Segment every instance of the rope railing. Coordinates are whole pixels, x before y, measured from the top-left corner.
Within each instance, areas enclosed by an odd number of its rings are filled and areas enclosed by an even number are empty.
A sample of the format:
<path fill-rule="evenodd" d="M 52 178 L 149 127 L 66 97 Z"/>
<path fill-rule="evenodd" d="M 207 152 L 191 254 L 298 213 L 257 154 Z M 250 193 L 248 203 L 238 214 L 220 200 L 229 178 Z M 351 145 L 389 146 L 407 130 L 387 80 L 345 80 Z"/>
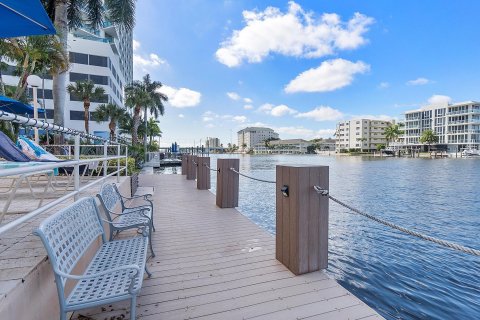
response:
<path fill-rule="evenodd" d="M 275 181 L 265 180 L 249 176 L 239 172 L 240 171 L 235 170 L 235 168 L 231 168 L 229 169 L 235 173 L 239 174 L 241 176 L 254 180 L 261 182 L 270 183 L 274 183 L 272 184 L 276 183 Z"/>
<path fill-rule="evenodd" d="M 212 171 L 218 172 L 220 170 L 216 169 L 213 169 L 209 166 L 206 164 L 203 165 L 208 169 Z"/>
<path fill-rule="evenodd" d="M 395 224 L 359 210 L 345 203 L 330 195 L 328 190 L 322 188 L 318 186 L 313 186 L 314 190 L 319 194 L 327 197 L 338 204 L 358 214 L 363 216 L 376 222 L 397 230 L 409 235 L 414 236 L 421 239 L 432 242 L 445 247 L 458 251 L 477 256 L 480 256 L 480 250 L 475 249 L 461 245 L 441 239 L 426 235 L 419 232 L 408 229 Z"/>

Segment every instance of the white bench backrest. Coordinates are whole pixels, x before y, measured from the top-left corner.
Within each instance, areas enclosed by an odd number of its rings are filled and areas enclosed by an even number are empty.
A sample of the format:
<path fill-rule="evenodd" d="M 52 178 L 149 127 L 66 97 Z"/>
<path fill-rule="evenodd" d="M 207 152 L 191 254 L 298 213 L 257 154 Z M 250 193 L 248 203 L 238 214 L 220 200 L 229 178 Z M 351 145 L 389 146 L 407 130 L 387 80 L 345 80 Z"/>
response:
<path fill-rule="evenodd" d="M 35 232 L 41 239 L 46 249 L 51 263 L 54 268 L 66 273 L 70 273 L 85 252 L 94 241 L 101 235 L 105 242 L 104 230 L 99 215 L 97 206 L 93 197 L 87 197 L 79 200 L 44 220 Z"/>

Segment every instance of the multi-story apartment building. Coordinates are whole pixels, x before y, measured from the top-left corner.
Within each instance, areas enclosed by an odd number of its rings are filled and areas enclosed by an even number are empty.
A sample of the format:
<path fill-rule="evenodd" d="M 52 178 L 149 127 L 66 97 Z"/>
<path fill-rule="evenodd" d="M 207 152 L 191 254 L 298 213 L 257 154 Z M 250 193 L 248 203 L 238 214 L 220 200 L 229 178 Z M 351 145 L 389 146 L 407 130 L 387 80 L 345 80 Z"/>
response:
<path fill-rule="evenodd" d="M 94 111 L 99 104 L 111 102 L 124 107 L 124 86 L 133 81 L 133 53 L 132 32 L 128 32 L 122 27 L 113 25 L 109 22 L 104 22 L 102 29 L 94 30 L 88 27 L 83 27 L 68 33 L 68 45 L 70 65 L 67 75 L 67 84 L 80 80 L 90 80 L 105 89 L 105 95 L 100 99 L 91 102 L 90 112 Z M 64 118 L 66 127 L 84 131 L 84 116 L 83 101 L 67 93 Z M 44 86 L 38 89 L 38 99 L 45 106 L 47 121 L 53 121 L 53 107 L 52 76 L 39 74 L 43 79 Z M 97 123 L 91 120 L 90 127 L 90 133 L 108 136 L 108 128 L 106 123 Z M 12 66 L 2 73 L 5 83 L 11 85 L 16 85 L 19 78 L 13 75 L 14 67 Z M 31 87 L 29 91 L 31 97 Z"/>
<path fill-rule="evenodd" d="M 220 140 L 217 138 L 211 137 L 207 137 L 206 140 L 205 147 L 208 148 L 220 148 L 221 144 L 220 145 Z"/>
<path fill-rule="evenodd" d="M 268 139 L 278 139 L 280 135 L 273 130 L 269 128 L 261 127 L 248 127 L 237 132 L 238 138 L 238 144 L 240 152 L 246 152 L 254 148 L 258 143 L 263 142 Z"/>
<path fill-rule="evenodd" d="M 262 154 L 303 154 L 307 153 L 307 147 L 313 144 L 308 141 L 301 139 L 288 139 L 284 140 L 273 140 L 268 142 L 267 146 L 264 141 L 256 144 L 253 149 L 255 153 Z"/>
<path fill-rule="evenodd" d="M 438 145 L 441 145 L 450 152 L 456 152 L 466 148 L 480 149 L 480 102 L 469 101 L 452 104 L 448 104 L 441 106 L 429 106 L 416 110 L 405 112 L 405 127 L 404 144 L 406 148 L 419 147 L 423 146 L 419 140 L 422 134 L 426 130 L 432 130 L 438 138 Z"/>
<path fill-rule="evenodd" d="M 341 152 L 342 150 L 355 149 L 360 149 L 364 151 L 372 151 L 376 150 L 377 145 L 387 143 L 385 136 L 385 128 L 389 126 L 391 122 L 382 120 L 362 119 L 356 119 L 339 122 L 337 123 L 336 130 L 336 137 L 335 152 Z"/>

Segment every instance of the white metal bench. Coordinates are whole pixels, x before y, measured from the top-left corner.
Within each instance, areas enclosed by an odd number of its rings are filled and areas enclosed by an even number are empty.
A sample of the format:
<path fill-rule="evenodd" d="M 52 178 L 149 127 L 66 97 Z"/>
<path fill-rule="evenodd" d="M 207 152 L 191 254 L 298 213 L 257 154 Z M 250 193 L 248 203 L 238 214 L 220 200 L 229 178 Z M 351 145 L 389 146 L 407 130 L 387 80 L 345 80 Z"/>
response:
<path fill-rule="evenodd" d="M 93 197 L 88 197 L 80 200 L 56 213 L 45 220 L 34 233 L 40 237 L 47 251 L 49 259 L 54 271 L 60 306 L 60 320 L 66 320 L 67 312 L 88 308 L 128 299 L 131 301 L 131 312 L 130 319 L 134 320 L 136 312 L 136 298 L 141 288 L 145 269 L 147 275 L 151 275 L 146 267 L 146 262 L 148 247 L 148 239 L 145 235 L 121 240 L 107 241 L 97 206 Z M 103 242 L 82 275 L 72 274 L 72 271 L 85 253 L 100 236 Z M 78 281 L 66 297 L 65 286 L 68 280 Z M 149 225 L 144 225 L 145 229 Z"/>
<path fill-rule="evenodd" d="M 130 197 L 126 197 L 122 196 L 115 184 L 106 183 L 101 187 L 100 191 L 97 195 L 104 210 L 107 218 L 110 224 L 110 240 L 114 238 L 118 233 L 124 230 L 133 229 L 141 227 L 146 223 L 150 224 L 147 232 L 150 239 L 149 243 L 152 257 L 156 256 L 155 255 L 152 244 L 152 233 L 155 229 L 153 222 L 153 203 L 149 198 L 152 194 L 141 195 Z M 141 200 L 145 203 L 135 206 L 127 206 L 124 200 L 133 200 L 136 199 Z"/>

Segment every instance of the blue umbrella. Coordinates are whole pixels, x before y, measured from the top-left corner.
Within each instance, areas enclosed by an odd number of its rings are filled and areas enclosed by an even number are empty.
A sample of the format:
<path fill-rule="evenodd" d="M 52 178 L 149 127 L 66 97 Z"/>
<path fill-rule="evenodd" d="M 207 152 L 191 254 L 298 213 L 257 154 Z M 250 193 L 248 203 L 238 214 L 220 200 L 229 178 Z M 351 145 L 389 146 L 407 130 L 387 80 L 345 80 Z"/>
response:
<path fill-rule="evenodd" d="M 51 21 L 41 3 L 40 0 L 0 0 L 0 38 L 9 38 L 22 36 L 37 35 L 55 34 L 56 31 Z"/>
<path fill-rule="evenodd" d="M 34 109 L 33 107 L 29 105 L 13 99 L 3 96 L 0 95 L 0 110 L 7 112 L 16 114 L 21 115 L 28 114 L 29 116 L 33 116 L 34 114 Z M 38 113 L 45 113 L 44 109 L 42 109 L 38 108 Z"/>

